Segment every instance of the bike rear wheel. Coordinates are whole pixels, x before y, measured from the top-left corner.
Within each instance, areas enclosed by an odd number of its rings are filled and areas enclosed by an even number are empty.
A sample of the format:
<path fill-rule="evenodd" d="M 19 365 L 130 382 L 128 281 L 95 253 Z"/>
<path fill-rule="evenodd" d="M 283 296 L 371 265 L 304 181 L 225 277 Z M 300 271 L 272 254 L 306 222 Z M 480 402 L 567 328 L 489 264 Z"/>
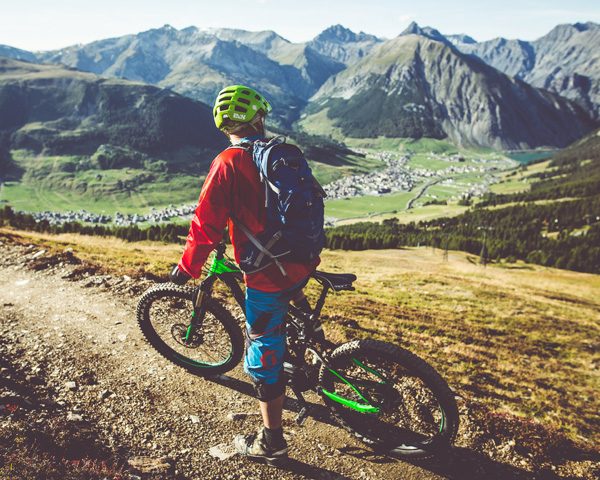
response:
<path fill-rule="evenodd" d="M 371 340 L 360 340 L 343 344 L 332 353 L 328 367 L 322 365 L 319 376 L 322 398 L 333 414 L 343 427 L 371 446 L 399 458 L 427 458 L 441 453 L 450 446 L 456 435 L 459 423 L 458 410 L 453 393 L 441 376 L 426 362 L 405 349 L 383 342 Z M 325 394 L 324 390 L 333 393 L 337 401 Z"/>
<path fill-rule="evenodd" d="M 137 321 L 144 337 L 162 356 L 179 366 L 198 375 L 209 376 L 221 374 L 234 368 L 241 360 L 244 348 L 243 334 L 236 320 L 224 307 L 212 299 L 205 299 L 206 311 L 201 328 L 189 330 L 194 310 L 193 305 L 194 290 L 168 283 L 152 287 L 142 295 L 137 308 Z"/>

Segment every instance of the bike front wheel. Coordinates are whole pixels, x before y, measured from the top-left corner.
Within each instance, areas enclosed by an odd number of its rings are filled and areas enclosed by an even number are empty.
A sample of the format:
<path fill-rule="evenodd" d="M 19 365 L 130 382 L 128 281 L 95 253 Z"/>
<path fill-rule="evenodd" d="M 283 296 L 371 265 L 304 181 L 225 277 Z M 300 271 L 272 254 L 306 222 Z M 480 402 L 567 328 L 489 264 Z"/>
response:
<path fill-rule="evenodd" d="M 454 394 L 440 375 L 426 362 L 405 349 L 383 342 L 371 340 L 358 340 L 341 345 L 331 355 L 329 365 L 321 367 L 319 378 L 322 398 L 334 416 L 343 427 L 374 448 L 400 458 L 427 458 L 441 453 L 450 446 L 456 435 L 459 423 L 459 416 Z"/>
<path fill-rule="evenodd" d="M 212 299 L 205 299 L 206 313 L 199 328 L 191 325 L 194 313 L 193 302 L 194 290 L 168 283 L 152 287 L 142 295 L 137 308 L 137 321 L 144 337 L 162 356 L 179 366 L 197 375 L 210 376 L 221 374 L 234 368 L 240 361 L 243 355 L 244 345 L 243 335 L 237 321 L 224 307 Z"/>

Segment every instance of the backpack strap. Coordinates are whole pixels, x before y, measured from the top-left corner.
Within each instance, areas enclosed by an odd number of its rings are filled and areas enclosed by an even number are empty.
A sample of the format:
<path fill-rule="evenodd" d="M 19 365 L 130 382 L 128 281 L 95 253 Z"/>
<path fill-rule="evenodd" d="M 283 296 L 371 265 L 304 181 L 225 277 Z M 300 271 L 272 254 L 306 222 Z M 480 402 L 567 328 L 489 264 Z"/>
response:
<path fill-rule="evenodd" d="M 249 240 L 261 253 L 255 262 L 255 266 L 259 265 L 265 255 L 272 260 L 277 265 L 283 276 L 287 276 L 287 273 L 277 256 L 273 255 L 268 249 L 282 236 L 281 231 L 276 232 L 266 245 L 264 247 L 259 240 L 250 231 L 243 223 L 233 216 L 231 218 L 235 225 L 241 229 L 248 238 Z"/>
<path fill-rule="evenodd" d="M 271 149 L 278 145 L 286 142 L 286 137 L 279 135 L 266 142 L 257 141 L 254 148 L 251 153 L 253 154 L 253 160 L 258 169 L 261 181 L 265 184 L 265 207 L 268 207 L 269 191 L 269 187 L 276 195 L 280 195 L 280 189 L 272 183 L 268 177 L 268 161 Z"/>
<path fill-rule="evenodd" d="M 258 168 L 261 178 L 262 179 L 266 179 L 268 182 L 268 159 L 270 152 L 268 151 L 277 145 L 285 143 L 286 139 L 282 136 L 276 136 L 267 142 L 257 141 L 253 150 L 253 157 L 254 161 Z"/>
<path fill-rule="evenodd" d="M 234 149 L 241 149 L 248 152 L 252 155 L 253 147 L 253 142 L 244 142 L 237 144 L 233 145 L 229 145 L 225 150 Z"/>

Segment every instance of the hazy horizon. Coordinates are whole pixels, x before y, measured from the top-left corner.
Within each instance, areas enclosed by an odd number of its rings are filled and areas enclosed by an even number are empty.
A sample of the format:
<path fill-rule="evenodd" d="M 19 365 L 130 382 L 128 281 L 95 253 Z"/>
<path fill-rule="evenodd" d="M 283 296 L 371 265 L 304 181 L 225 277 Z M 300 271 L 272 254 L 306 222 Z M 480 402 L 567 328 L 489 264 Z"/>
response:
<path fill-rule="evenodd" d="M 308 41 L 330 26 L 339 24 L 356 32 L 362 31 L 383 38 L 394 38 L 414 20 L 421 26 L 430 26 L 445 34 L 466 34 L 481 42 L 498 37 L 534 40 L 544 35 L 558 24 L 581 22 L 600 22 L 600 3 L 592 0 L 572 0 L 567 10 L 561 0 L 531 1 L 506 0 L 505 4 L 482 7 L 480 2 L 472 0 L 457 0 L 451 4 L 441 0 L 423 0 L 417 4 L 405 1 L 382 0 L 370 2 L 333 0 L 324 12 L 320 7 L 321 3 L 314 0 L 306 0 L 300 5 L 289 0 L 255 0 L 249 1 L 231 0 L 225 5 L 202 1 L 174 0 L 167 5 L 153 0 L 131 0 L 126 3 L 115 0 L 106 0 L 102 3 L 88 3 L 72 0 L 56 0 L 50 5 L 39 0 L 24 0 L 4 6 L 0 22 L 0 44 L 33 51 L 58 49 L 103 39 L 138 33 L 168 24 L 178 29 L 194 26 L 202 30 L 217 28 L 237 28 L 252 31 L 272 30 L 292 42 Z"/>

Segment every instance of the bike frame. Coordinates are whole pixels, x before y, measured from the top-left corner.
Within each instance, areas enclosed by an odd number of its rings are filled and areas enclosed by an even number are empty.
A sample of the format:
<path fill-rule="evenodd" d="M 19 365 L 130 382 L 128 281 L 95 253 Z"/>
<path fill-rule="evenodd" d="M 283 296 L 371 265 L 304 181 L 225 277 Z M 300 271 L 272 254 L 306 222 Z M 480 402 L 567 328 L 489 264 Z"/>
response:
<path fill-rule="evenodd" d="M 307 313 L 290 304 L 287 321 L 287 327 L 292 329 L 300 347 L 293 351 L 297 359 L 302 359 L 300 364 L 284 363 L 284 370 L 290 375 L 290 385 L 301 406 L 297 421 L 300 425 L 308 415 L 308 405 L 302 395 L 302 389 L 294 384 L 294 373 L 308 366 L 303 356 L 307 350 L 313 353 L 316 357 L 329 371 L 333 375 L 352 389 L 364 403 L 349 399 L 320 387 L 316 383 L 308 388 L 324 395 L 331 400 L 362 413 L 379 414 L 382 408 L 378 405 L 359 389 L 360 384 L 372 386 L 373 382 L 355 380 L 354 384 L 330 366 L 328 360 L 328 355 L 337 345 L 323 338 L 316 338 L 307 332 L 306 326 L 313 322 L 318 322 L 325 300 L 330 288 L 326 283 L 323 287 L 312 314 Z M 191 321 L 184 340 L 188 341 L 196 331 L 201 331 L 204 317 L 206 313 L 205 299 L 211 297 L 213 288 L 216 281 L 221 280 L 230 290 L 236 302 L 245 313 L 245 295 L 240 285 L 243 281 L 243 276 L 239 267 L 225 256 L 226 246 L 222 243 L 217 246 L 206 277 L 197 288 L 194 295 L 194 308 Z M 352 359 L 356 365 L 379 378 L 378 385 L 386 385 L 387 381 L 383 375 L 362 363 L 357 359 Z"/>

